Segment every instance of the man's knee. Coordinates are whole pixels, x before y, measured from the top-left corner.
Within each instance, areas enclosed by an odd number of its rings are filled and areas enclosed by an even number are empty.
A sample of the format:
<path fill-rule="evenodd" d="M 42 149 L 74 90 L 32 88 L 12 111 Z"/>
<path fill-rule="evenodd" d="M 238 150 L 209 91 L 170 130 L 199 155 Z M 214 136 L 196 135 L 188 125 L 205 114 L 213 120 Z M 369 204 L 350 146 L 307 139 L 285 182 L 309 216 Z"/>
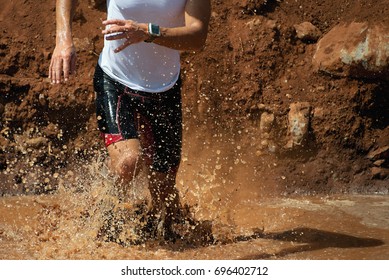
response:
<path fill-rule="evenodd" d="M 130 181 L 131 180 L 139 173 L 140 167 L 140 162 L 139 157 L 137 154 L 127 153 L 115 159 L 112 159 L 111 166 L 111 168 L 114 174 L 115 174 L 120 178 L 126 181 Z"/>
<path fill-rule="evenodd" d="M 139 171 L 141 163 L 140 156 L 140 148 L 139 141 L 135 139 L 129 139 L 131 140 L 121 141 L 113 144 L 108 147 L 108 151 L 111 161 L 110 168 L 114 175 L 118 176 L 121 179 L 128 182 L 132 180 L 136 176 Z"/>

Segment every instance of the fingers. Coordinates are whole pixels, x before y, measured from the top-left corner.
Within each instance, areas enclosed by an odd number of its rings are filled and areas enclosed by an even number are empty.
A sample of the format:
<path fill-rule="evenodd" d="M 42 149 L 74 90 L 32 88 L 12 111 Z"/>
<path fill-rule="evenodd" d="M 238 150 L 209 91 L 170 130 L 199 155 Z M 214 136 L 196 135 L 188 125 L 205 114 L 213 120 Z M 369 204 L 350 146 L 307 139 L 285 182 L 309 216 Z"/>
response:
<path fill-rule="evenodd" d="M 109 34 L 123 34 L 124 36 L 121 38 L 125 38 L 125 32 L 126 33 L 130 33 L 135 32 L 139 30 L 139 25 L 135 22 L 131 20 L 125 20 L 111 19 L 113 20 L 109 20 L 103 21 L 103 24 L 108 27 L 101 32 L 106 35 Z"/>
<path fill-rule="evenodd" d="M 105 20 L 102 22 L 104 26 L 105 25 L 114 25 L 112 24 L 123 26 L 127 23 L 126 22 L 125 20 L 113 19 L 109 19 L 111 20 Z"/>
<path fill-rule="evenodd" d="M 74 74 L 76 69 L 76 55 L 75 53 L 71 53 L 70 56 L 66 56 L 62 61 L 63 71 L 63 77 L 65 82 L 67 82 L 69 79 L 70 75 Z M 59 69 L 61 69 L 60 67 Z M 60 77 L 61 79 L 61 76 Z"/>
<path fill-rule="evenodd" d="M 53 60 L 51 60 L 49 68 L 48 78 L 52 81 L 53 74 L 52 74 Z"/>
<path fill-rule="evenodd" d="M 111 41 L 116 40 L 120 40 L 124 39 L 122 44 L 113 51 L 117 53 L 129 46 L 143 41 L 148 38 L 147 28 L 146 24 L 140 24 L 131 20 L 123 20 L 113 19 L 109 20 L 106 20 L 102 23 L 108 27 L 101 32 L 105 35 L 105 39 Z"/>
<path fill-rule="evenodd" d="M 113 40 L 124 39 L 128 37 L 128 35 L 126 33 L 122 32 L 120 33 L 113 33 L 115 34 L 105 36 L 105 39 L 109 40 Z"/>
<path fill-rule="evenodd" d="M 107 20 L 103 21 L 103 25 L 107 26 L 105 27 L 110 26 L 101 32 L 104 34 L 121 33 L 129 29 L 124 30 L 123 28 L 126 24 L 126 21 L 122 20 L 112 19 L 114 20 Z"/>
<path fill-rule="evenodd" d="M 134 38 L 134 30 L 129 30 L 128 26 L 112 26 L 108 29 L 103 31 L 103 34 L 106 34 L 105 39 L 111 41 L 115 40 L 126 39 L 126 41 L 121 45 L 114 50 L 115 54 L 121 51 L 130 45 L 131 45 Z"/>
<path fill-rule="evenodd" d="M 65 61 L 63 61 L 62 65 L 63 63 L 63 74 L 64 80 L 66 83 L 69 79 L 70 63 L 70 59 L 69 59 Z"/>
<path fill-rule="evenodd" d="M 52 57 L 49 69 L 49 78 L 52 84 L 58 84 L 63 81 L 67 82 L 72 74 L 74 74 L 76 70 L 76 54 L 73 50 L 69 51 L 65 49 L 65 51 L 54 51 L 53 57 Z"/>
<path fill-rule="evenodd" d="M 131 41 L 127 40 L 127 41 L 115 49 L 114 52 L 117 53 L 121 51 L 132 44 Z"/>
<path fill-rule="evenodd" d="M 61 82 L 62 68 L 62 59 L 52 58 L 49 71 L 49 77 L 52 83 L 56 84 Z"/>
<path fill-rule="evenodd" d="M 119 33 L 123 33 L 125 30 L 124 31 L 123 27 L 117 26 L 110 26 L 109 28 L 102 31 L 103 34 L 105 35 Z"/>

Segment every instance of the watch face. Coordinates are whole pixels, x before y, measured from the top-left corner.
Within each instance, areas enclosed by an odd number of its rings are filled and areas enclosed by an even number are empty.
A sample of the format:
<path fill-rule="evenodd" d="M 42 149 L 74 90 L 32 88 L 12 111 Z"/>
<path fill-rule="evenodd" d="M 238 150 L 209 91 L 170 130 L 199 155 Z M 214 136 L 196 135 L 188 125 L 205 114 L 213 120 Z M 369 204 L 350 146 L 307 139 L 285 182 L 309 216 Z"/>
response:
<path fill-rule="evenodd" d="M 154 36 L 159 36 L 160 34 L 160 29 L 158 25 L 152 24 L 150 26 L 150 34 Z"/>

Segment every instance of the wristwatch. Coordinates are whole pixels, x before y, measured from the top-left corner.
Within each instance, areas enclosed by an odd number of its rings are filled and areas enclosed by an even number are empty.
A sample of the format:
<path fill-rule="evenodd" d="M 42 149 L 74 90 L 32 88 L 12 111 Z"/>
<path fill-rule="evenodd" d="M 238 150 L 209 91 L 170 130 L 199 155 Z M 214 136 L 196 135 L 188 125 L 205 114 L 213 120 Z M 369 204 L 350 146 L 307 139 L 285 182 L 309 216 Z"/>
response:
<path fill-rule="evenodd" d="M 157 38 L 161 36 L 160 28 L 159 25 L 151 23 L 149 23 L 148 26 L 148 30 L 149 38 L 144 42 L 150 43 L 154 41 Z"/>

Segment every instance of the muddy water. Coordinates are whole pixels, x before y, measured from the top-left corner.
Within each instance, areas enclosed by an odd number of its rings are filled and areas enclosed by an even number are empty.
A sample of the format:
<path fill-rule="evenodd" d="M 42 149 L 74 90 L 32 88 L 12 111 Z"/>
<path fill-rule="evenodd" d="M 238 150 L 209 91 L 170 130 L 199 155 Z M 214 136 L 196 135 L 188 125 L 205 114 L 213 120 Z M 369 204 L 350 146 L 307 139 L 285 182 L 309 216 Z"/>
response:
<path fill-rule="evenodd" d="M 221 193 L 222 185 L 209 185 L 203 188 L 197 185 L 197 203 L 190 210 L 194 218 L 201 223 L 208 225 L 208 231 L 196 226 L 189 227 L 185 238 L 172 242 L 166 242 L 156 239 L 145 240 L 137 243 L 125 243 L 112 239 L 97 238 L 104 222 L 104 214 L 110 209 L 120 209 L 121 205 L 109 191 L 112 186 L 102 174 L 91 179 L 82 182 L 82 188 L 71 186 L 62 186 L 57 193 L 53 195 L 0 197 L 0 259 L 189 259 L 374 259 L 389 259 L 389 195 L 374 195 L 370 196 L 350 195 L 327 197 L 305 196 L 281 197 L 261 197 L 249 194 L 238 200 L 227 200 L 226 194 Z M 203 242 L 198 242 L 206 232 L 212 237 Z M 181 188 L 184 199 L 188 190 Z M 131 228 L 121 233 L 131 235 Z M 134 197 L 142 193 L 142 188 L 138 186 L 138 192 Z M 123 208 L 131 209 L 131 205 L 127 205 Z M 216 184 L 209 179 L 209 184 Z"/>

